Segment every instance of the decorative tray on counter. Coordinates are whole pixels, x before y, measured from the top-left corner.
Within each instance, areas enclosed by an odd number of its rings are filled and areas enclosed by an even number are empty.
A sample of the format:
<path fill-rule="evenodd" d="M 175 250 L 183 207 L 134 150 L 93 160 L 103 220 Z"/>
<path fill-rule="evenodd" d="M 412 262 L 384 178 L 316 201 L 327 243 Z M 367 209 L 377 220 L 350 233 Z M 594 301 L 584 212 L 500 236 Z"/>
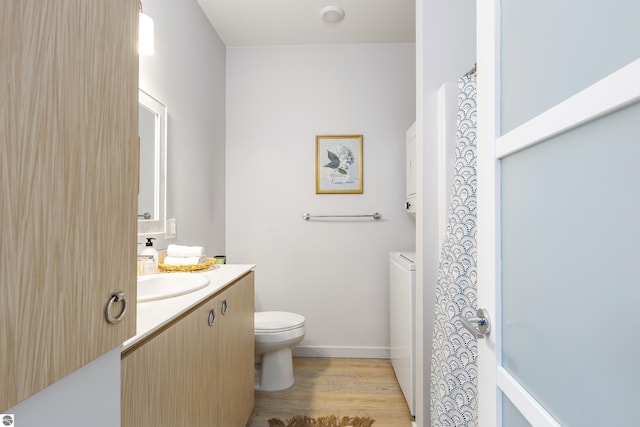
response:
<path fill-rule="evenodd" d="M 209 268 L 216 265 L 216 258 L 206 258 L 205 262 L 201 264 L 183 265 L 167 265 L 163 263 L 158 262 L 158 270 L 163 271 L 177 271 L 186 272 L 202 270 Z"/>

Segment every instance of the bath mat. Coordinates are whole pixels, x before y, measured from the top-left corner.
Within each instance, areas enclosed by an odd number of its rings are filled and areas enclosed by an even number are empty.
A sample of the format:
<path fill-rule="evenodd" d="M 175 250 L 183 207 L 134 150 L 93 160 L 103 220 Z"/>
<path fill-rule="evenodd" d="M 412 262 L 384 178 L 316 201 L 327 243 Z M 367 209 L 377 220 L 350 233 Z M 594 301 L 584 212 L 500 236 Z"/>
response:
<path fill-rule="evenodd" d="M 369 427 L 376 423 L 374 419 L 367 417 L 344 417 L 328 416 L 315 418 L 299 415 L 286 420 L 285 422 L 278 418 L 273 418 L 269 420 L 269 427 Z"/>

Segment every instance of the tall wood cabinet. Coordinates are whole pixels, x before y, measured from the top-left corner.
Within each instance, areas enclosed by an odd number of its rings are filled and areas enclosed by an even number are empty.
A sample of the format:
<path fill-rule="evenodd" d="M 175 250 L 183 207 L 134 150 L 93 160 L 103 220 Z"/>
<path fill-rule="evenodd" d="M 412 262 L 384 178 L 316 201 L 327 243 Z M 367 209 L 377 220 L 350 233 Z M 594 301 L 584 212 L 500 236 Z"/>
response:
<path fill-rule="evenodd" d="M 0 412 L 11 407 L 118 345 L 136 333 L 136 275 L 135 271 L 138 179 L 137 116 L 138 57 L 136 50 L 138 14 L 136 0 L 87 1 L 83 0 L 3 0 L 0 4 L 0 232 Z M 105 312 L 114 292 L 122 292 L 128 304 L 123 320 L 115 324 L 107 322 Z M 123 301 L 113 303 L 112 314 L 116 319 L 124 307 Z"/>
<path fill-rule="evenodd" d="M 252 411 L 254 399 L 254 272 L 250 272 L 221 292 L 204 301 L 145 341 L 134 345 L 122 353 L 122 423 L 122 427 L 147 427 L 170 426 L 199 427 L 244 427 Z"/>

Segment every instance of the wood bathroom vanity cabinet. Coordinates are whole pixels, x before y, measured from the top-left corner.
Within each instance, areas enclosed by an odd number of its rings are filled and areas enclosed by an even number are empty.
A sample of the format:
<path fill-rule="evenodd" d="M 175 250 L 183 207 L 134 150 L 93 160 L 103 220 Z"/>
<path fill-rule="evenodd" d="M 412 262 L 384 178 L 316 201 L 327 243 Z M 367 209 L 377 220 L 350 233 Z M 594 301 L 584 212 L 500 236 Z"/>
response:
<path fill-rule="evenodd" d="M 212 294 L 165 325 L 124 350 L 122 354 L 122 392 L 121 397 L 122 427 L 202 426 L 213 427 L 245 427 L 253 407 L 254 396 L 254 272 L 250 271 L 219 291 Z"/>

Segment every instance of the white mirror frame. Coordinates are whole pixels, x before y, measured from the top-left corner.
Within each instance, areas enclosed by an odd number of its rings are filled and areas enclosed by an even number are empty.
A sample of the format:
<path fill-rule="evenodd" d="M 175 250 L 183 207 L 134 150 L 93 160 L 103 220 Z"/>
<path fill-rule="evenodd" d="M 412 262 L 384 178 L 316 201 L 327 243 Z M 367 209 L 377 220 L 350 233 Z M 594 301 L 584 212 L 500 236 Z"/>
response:
<path fill-rule="evenodd" d="M 139 89 L 139 105 L 154 113 L 156 118 L 155 123 L 155 131 L 154 182 L 154 211 L 149 219 L 138 218 L 138 235 L 157 234 L 164 234 L 166 230 L 166 172 L 167 128 L 167 109 L 165 105 L 141 89 Z"/>

